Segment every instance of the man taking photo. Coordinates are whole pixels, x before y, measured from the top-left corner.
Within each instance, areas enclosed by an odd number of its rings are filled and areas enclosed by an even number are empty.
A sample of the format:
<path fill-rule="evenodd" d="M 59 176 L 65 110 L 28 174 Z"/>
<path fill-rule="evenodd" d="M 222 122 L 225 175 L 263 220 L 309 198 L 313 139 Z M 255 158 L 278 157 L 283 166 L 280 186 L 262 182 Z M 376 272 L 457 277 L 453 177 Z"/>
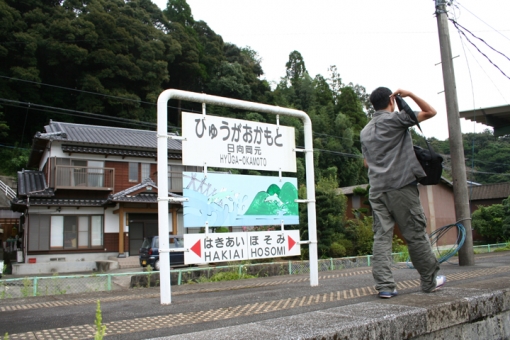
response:
<path fill-rule="evenodd" d="M 370 186 L 369 199 L 373 213 L 373 228 L 374 234 L 372 271 L 379 297 L 390 298 L 397 295 L 396 284 L 391 270 L 393 229 L 396 222 L 407 244 L 412 263 L 420 275 L 422 291 L 428 293 L 435 291 L 444 285 L 446 277 L 442 275 L 437 276 L 439 264 L 432 250 L 426 230 L 426 218 L 419 197 L 417 179 L 427 176 L 416 158 L 409 128 L 416 124 L 414 119 L 404 111 L 395 111 L 395 96 L 410 97 L 419 107 L 421 112 L 414 112 L 419 123 L 431 118 L 438 113 L 425 101 L 409 91 L 399 89 L 393 93 L 388 88 L 380 87 L 371 92 L 370 100 L 376 112 L 360 134 L 364 164 L 367 168 Z"/>

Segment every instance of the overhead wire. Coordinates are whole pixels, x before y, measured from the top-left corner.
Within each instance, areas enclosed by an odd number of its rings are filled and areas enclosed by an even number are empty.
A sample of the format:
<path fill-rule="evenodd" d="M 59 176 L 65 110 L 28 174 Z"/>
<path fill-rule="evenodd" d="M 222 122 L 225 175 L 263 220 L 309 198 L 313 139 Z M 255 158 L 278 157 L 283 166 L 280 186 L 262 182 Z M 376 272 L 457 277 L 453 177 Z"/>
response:
<path fill-rule="evenodd" d="M 471 69 L 468 58 L 465 58 L 467 67 L 468 69 L 468 74 L 470 81 L 470 85 L 473 103 L 473 133 L 475 133 L 476 129 L 476 121 L 475 116 L 476 118 L 475 112 L 476 112 L 474 88 L 472 76 Z M 474 170 L 474 138 L 473 136 L 472 145 L 472 156 L 471 169 Z M 464 55 L 466 55 L 466 51 L 463 39 L 462 40 L 462 36 L 459 31 L 459 37 L 461 41 L 461 45 L 464 52 Z M 453 14 L 455 18 L 455 20 L 457 20 L 457 16 L 453 10 Z M 470 193 L 469 197 L 473 196 L 472 195 L 472 188 L 470 188 Z M 472 182 L 475 178 L 471 178 Z"/>
<path fill-rule="evenodd" d="M 32 103 L 28 102 L 17 101 L 4 98 L 0 98 L 0 102 L 2 102 L 7 106 L 11 106 L 20 108 L 24 108 L 26 107 L 32 110 L 48 112 L 59 114 L 64 114 L 72 116 L 83 117 L 92 117 L 95 119 L 105 121 L 120 123 L 131 124 L 139 126 L 141 125 L 149 127 L 155 127 L 157 123 L 152 123 L 136 120 L 119 117 L 115 117 L 81 111 L 76 110 L 66 109 L 56 107 L 37 104 Z"/>
<path fill-rule="evenodd" d="M 158 103 L 143 101 L 139 99 L 135 99 L 124 97 L 112 95 L 104 94 L 96 92 L 89 91 L 66 87 L 50 84 L 40 82 L 36 82 L 17 78 L 4 76 L 0 75 L 0 78 L 28 83 L 50 87 L 62 89 L 72 91 L 89 94 L 99 96 L 110 98 L 119 99 L 139 103 L 147 104 L 155 107 Z M 179 109 L 178 107 L 167 105 L 168 108 Z"/>
<path fill-rule="evenodd" d="M 476 38 L 482 41 L 483 42 L 493 50 L 502 55 L 507 59 L 510 60 L 506 55 L 496 50 L 486 43 L 484 40 L 477 37 L 471 32 L 456 22 L 454 19 L 448 18 L 448 20 L 452 22 L 457 29 L 460 34 L 462 34 L 469 43 L 474 46 L 477 51 L 481 54 L 495 67 L 507 78 L 510 79 L 510 77 L 497 65 L 484 53 L 481 51 L 479 47 L 470 40 L 464 32 L 463 30 L 465 30 Z"/>
<path fill-rule="evenodd" d="M 480 18 L 475 14 L 468 9 L 460 3 L 458 1 L 454 1 L 456 5 L 457 5 L 461 7 L 467 11 L 475 17 L 493 30 L 498 33 L 505 38 L 505 39 L 510 40 L 510 38 L 504 35 L 501 31 L 497 30 Z"/>
<path fill-rule="evenodd" d="M 21 108 L 25 108 L 30 105 L 30 111 L 38 111 L 49 112 L 57 114 L 79 117 L 87 116 L 97 120 L 109 122 L 127 124 L 137 126 L 141 125 L 147 127 L 152 128 L 156 127 L 156 123 L 147 122 L 119 117 L 115 117 L 81 111 L 65 109 L 37 104 L 11 100 L 4 98 L 0 98 L 0 102 L 2 102 L 6 105 Z M 318 148 L 314 148 L 314 152 L 319 152 L 332 154 L 345 157 L 363 159 L 362 155 Z M 314 132 L 314 134 L 334 138 L 347 139 L 344 137 L 335 136 L 322 133 L 318 133 Z M 473 170 L 474 173 L 508 175 L 503 173 L 492 173 Z M 505 166 L 509 164 L 477 160 L 480 162 L 489 163 Z M 175 126 L 169 126 L 170 129 L 181 131 L 182 128 Z M 444 168 L 451 170 L 447 167 Z"/>

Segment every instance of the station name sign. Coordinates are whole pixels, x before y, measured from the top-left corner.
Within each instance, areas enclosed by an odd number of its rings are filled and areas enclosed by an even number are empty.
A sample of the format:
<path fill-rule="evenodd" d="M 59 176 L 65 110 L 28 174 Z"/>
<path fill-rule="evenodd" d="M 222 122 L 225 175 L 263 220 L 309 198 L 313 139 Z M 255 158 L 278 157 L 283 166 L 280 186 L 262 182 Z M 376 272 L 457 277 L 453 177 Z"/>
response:
<path fill-rule="evenodd" d="M 296 172 L 295 135 L 294 127 L 292 127 L 206 115 L 182 112 L 182 131 L 185 138 L 182 142 L 182 161 L 183 165 L 244 169 L 273 171 Z"/>
<path fill-rule="evenodd" d="M 203 263 L 237 261 L 300 255 L 299 234 L 299 230 L 287 230 L 283 231 L 268 231 L 246 232 L 222 233 L 196 234 L 184 234 L 184 248 L 189 249 L 185 253 L 185 264 L 198 264 Z"/>

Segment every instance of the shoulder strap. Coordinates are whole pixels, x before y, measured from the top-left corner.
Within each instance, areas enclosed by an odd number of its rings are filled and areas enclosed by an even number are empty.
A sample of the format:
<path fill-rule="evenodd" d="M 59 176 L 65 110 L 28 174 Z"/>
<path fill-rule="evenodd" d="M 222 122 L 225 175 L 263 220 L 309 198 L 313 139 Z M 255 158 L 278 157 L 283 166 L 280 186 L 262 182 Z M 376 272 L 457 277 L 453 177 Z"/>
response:
<path fill-rule="evenodd" d="M 407 115 L 408 114 L 418 127 L 427 145 L 429 150 L 432 154 L 433 151 L 429 143 L 423 134 L 423 132 L 419 123 L 418 118 L 414 113 L 414 112 L 408 105 L 400 95 L 396 95 L 395 98 L 396 103 L 400 111 L 405 111 Z"/>

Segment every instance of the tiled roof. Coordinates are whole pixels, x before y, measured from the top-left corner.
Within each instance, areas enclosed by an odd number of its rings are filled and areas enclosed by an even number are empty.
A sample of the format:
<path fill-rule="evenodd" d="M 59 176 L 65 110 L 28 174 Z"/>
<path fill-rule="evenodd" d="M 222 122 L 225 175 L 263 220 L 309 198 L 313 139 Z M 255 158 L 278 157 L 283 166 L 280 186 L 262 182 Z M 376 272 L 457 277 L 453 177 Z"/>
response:
<path fill-rule="evenodd" d="M 157 185 L 149 177 L 140 183 L 124 190 L 109 196 L 108 202 L 125 202 L 148 203 L 157 203 L 157 192 L 144 192 L 139 193 L 134 195 L 129 194 L 135 193 L 140 190 L 145 189 L 148 187 L 154 188 L 157 191 Z M 169 197 L 183 198 L 182 196 L 168 192 Z"/>
<path fill-rule="evenodd" d="M 30 203 L 31 206 L 37 205 L 38 206 L 66 206 L 89 207 L 98 207 L 103 206 L 106 200 L 94 199 L 56 199 L 48 198 L 50 199 L 40 198 L 35 199 L 31 198 Z"/>
<path fill-rule="evenodd" d="M 72 147 L 74 152 L 86 152 L 127 156 L 136 156 L 156 158 L 157 142 L 157 135 L 155 131 L 80 124 L 57 122 L 51 120 L 49 125 L 45 126 L 45 133 L 38 132 L 34 137 L 28 163 L 28 167 L 33 168 L 38 168 L 41 157 L 46 149 L 50 140 L 64 142 L 67 148 Z M 172 159 L 182 159 L 182 142 L 178 140 L 167 138 L 168 152 L 168 157 Z"/>
<path fill-rule="evenodd" d="M 157 158 L 157 152 L 155 151 L 134 150 L 120 149 L 105 148 L 91 147 L 78 146 L 66 145 L 62 145 L 62 151 L 66 153 L 84 153 L 91 154 L 112 155 L 123 156 L 138 157 Z M 168 153 L 168 159 L 182 159 L 182 153 Z"/>
<path fill-rule="evenodd" d="M 18 197 L 24 197 L 28 196 L 33 197 L 53 197 L 54 193 L 53 189 L 47 187 L 46 180 L 43 172 L 41 171 L 23 170 L 18 172 L 18 185 L 17 189 L 18 193 Z"/>
<path fill-rule="evenodd" d="M 496 199 L 502 199 L 510 197 L 510 183 L 498 183 L 496 184 L 492 184 L 477 186 L 472 187 L 468 189 L 468 193 L 470 197 L 470 200 Z"/>
<path fill-rule="evenodd" d="M 112 199 L 112 202 L 122 202 L 143 203 L 157 203 L 157 193 L 140 193 L 140 194 L 133 196 L 123 196 Z"/>
<path fill-rule="evenodd" d="M 157 138 L 156 131 L 143 130 L 113 127 L 69 123 L 50 121 L 49 125 L 45 126 L 46 133 L 38 133 L 35 138 L 48 139 L 78 143 L 82 143 L 94 145 L 111 146 L 117 146 L 133 148 L 153 149 L 157 149 Z M 178 140 L 168 139 L 168 149 L 182 151 L 182 142 Z"/>
<path fill-rule="evenodd" d="M 157 187 L 156 183 L 149 178 L 145 178 L 142 182 L 131 187 L 116 193 L 110 196 L 111 200 L 119 197 L 126 196 L 141 189 L 148 187 L 151 187 L 157 189 Z"/>
<path fill-rule="evenodd" d="M 33 206 L 47 206 L 70 207 L 100 207 L 105 206 L 106 200 L 75 199 L 64 199 L 42 198 L 34 198 L 30 197 L 30 199 L 15 199 L 11 201 L 11 208 L 13 211 L 24 212 L 28 205 Z"/>

